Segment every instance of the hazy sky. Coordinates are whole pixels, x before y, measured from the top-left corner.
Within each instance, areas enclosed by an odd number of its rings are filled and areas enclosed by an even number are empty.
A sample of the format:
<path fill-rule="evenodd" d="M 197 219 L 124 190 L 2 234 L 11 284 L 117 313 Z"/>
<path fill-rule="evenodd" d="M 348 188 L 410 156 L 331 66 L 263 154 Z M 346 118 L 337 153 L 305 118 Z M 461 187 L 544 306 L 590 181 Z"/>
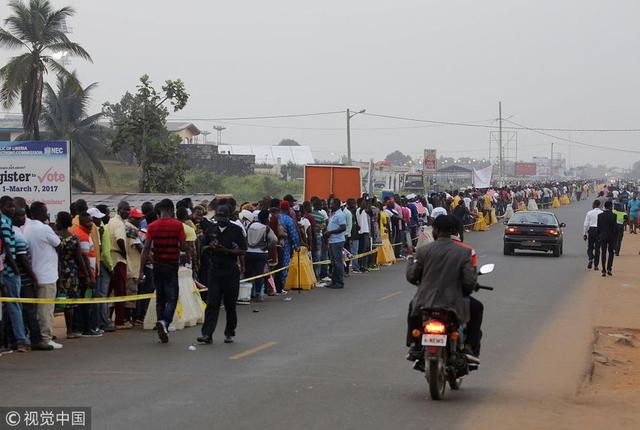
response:
<path fill-rule="evenodd" d="M 338 0 L 307 1 L 299 0 L 246 1 L 164 0 L 54 0 L 57 6 L 70 4 L 77 8 L 71 38 L 82 44 L 93 56 L 94 64 L 73 60 L 84 83 L 97 81 L 101 85 L 95 92 L 95 110 L 105 101 L 117 102 L 125 90 L 133 90 L 140 75 L 147 72 L 157 84 L 167 79 L 182 78 L 191 96 L 187 108 L 176 115 L 182 118 L 219 118 L 319 112 L 367 108 L 367 112 L 423 119 L 496 124 L 498 101 L 502 100 L 504 117 L 531 127 L 580 128 L 640 128 L 639 92 L 640 62 L 640 2 L 633 0 L 516 1 Z M 438 126 L 359 115 L 352 120 L 354 159 L 382 158 L 395 148 L 416 156 L 425 148 L 435 148 L 443 155 L 487 158 L 490 129 Z M 346 151 L 345 114 L 309 118 L 228 122 L 193 119 L 201 129 L 211 130 L 214 124 L 224 125 L 223 142 L 235 144 L 275 144 L 287 136 L 312 147 L 317 159 Z M 549 133 L 591 144 L 639 150 L 640 133 Z M 640 154 L 589 150 L 574 144 L 571 148 L 571 163 L 598 162 L 629 166 Z M 522 130 L 518 132 L 519 158 L 548 155 L 552 138 Z M 0 7 L 0 17 L 7 16 L 6 0 Z M 568 155 L 568 145 L 557 145 L 560 152 Z M 2 50 L 0 60 L 3 64 L 10 52 Z"/>

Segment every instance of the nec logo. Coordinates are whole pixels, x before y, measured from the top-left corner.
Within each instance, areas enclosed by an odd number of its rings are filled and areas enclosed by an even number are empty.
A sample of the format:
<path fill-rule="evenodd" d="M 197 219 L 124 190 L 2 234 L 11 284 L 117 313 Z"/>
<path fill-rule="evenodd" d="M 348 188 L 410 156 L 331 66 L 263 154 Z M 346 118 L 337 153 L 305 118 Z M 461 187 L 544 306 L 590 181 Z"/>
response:
<path fill-rule="evenodd" d="M 46 180 L 48 182 L 64 182 L 65 180 L 65 175 L 56 171 L 52 172 L 51 170 L 52 168 L 51 166 L 45 173 L 41 175 L 37 175 L 37 178 L 40 183 L 42 183 Z"/>
<path fill-rule="evenodd" d="M 43 149 L 43 153 L 46 154 L 64 154 L 64 149 L 60 147 L 44 147 Z"/>

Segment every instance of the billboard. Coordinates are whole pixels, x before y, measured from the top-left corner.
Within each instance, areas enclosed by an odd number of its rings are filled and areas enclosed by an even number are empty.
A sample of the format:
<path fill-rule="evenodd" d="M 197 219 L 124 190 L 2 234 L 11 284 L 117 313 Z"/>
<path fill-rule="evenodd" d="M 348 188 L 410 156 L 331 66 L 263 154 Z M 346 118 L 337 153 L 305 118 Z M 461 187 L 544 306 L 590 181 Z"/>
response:
<path fill-rule="evenodd" d="M 343 202 L 350 198 L 358 199 L 362 193 L 361 172 L 359 167 L 332 165 L 306 165 L 304 172 L 304 199 L 308 201 L 313 196 L 317 196 L 323 199 L 327 198 L 331 194 L 338 198 Z"/>
<path fill-rule="evenodd" d="M 14 197 L 21 196 L 30 204 L 34 201 L 45 202 L 52 217 L 60 211 L 69 211 L 71 200 L 71 183 L 69 146 L 67 141 L 0 141 L 0 190 L 2 194 Z"/>
<path fill-rule="evenodd" d="M 432 174 L 436 173 L 437 169 L 437 157 L 435 149 L 424 149 L 423 166 L 423 174 Z"/>
<path fill-rule="evenodd" d="M 537 176 L 537 164 L 535 163 L 515 162 L 515 176 Z"/>

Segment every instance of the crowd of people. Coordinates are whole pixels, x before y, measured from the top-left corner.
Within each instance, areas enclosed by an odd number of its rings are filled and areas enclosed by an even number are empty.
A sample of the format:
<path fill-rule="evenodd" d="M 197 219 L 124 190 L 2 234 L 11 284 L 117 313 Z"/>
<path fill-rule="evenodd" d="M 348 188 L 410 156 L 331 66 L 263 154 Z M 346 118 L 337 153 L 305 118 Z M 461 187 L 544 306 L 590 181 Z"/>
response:
<path fill-rule="evenodd" d="M 231 195 L 195 202 L 188 198 L 175 202 L 165 199 L 155 204 L 147 202 L 134 209 L 124 200 L 113 209 L 102 204 L 90 208 L 82 198 L 73 202 L 68 212 L 60 211 L 51 220 L 47 206 L 41 202 L 26 203 L 25 198 L 5 196 L 0 198 L 2 255 L 2 296 L 13 298 L 66 299 L 120 297 L 156 292 L 156 330 L 161 341 L 166 343 L 178 300 L 178 271 L 180 267 L 189 267 L 207 305 L 200 343 L 211 344 L 221 304 L 225 306 L 226 323 L 224 331 L 225 342 L 233 342 L 237 324 L 236 304 L 241 278 L 252 279 L 251 299 L 260 303 L 267 296 L 287 295 L 288 269 L 294 255 L 304 247 L 313 263 L 316 286 L 337 289 L 345 288 L 345 277 L 377 270 L 383 265 L 405 257 L 405 249 L 419 242 L 422 226 L 431 224 L 439 215 L 451 214 L 458 222 L 461 239 L 480 214 L 487 219 L 537 205 L 545 207 L 555 196 L 566 195 L 578 200 L 589 195 L 591 186 L 553 183 L 534 186 L 515 186 L 484 190 L 471 189 L 419 196 L 414 194 L 389 196 L 382 199 L 366 194 L 343 202 L 332 195 L 325 199 L 317 197 L 299 203 L 292 195 L 239 204 Z M 4 302 L 0 330 L 0 348 L 19 351 L 60 349 L 63 345 L 53 332 L 55 310 L 64 313 L 67 339 L 102 336 L 106 332 L 131 329 L 144 323 L 150 300 L 134 297 L 129 301 L 116 301 L 112 303 L 72 303 L 67 304 Z"/>

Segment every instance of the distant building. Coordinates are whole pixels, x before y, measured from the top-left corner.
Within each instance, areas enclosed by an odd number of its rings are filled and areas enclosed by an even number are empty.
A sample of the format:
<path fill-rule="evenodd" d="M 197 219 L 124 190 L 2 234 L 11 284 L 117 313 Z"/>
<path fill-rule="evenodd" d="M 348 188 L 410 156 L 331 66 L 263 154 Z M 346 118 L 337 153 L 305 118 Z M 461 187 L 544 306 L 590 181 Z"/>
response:
<path fill-rule="evenodd" d="M 196 143 L 196 139 L 201 133 L 198 127 L 196 127 L 193 123 L 168 121 L 166 124 L 167 129 L 172 133 L 178 136 L 182 139 L 182 143 L 187 144 L 191 144 Z"/>
<path fill-rule="evenodd" d="M 22 115 L 7 115 L 0 119 L 0 141 L 12 141 L 17 139 L 20 135 L 24 134 L 24 130 L 22 124 Z"/>
<path fill-rule="evenodd" d="M 315 160 L 309 146 L 280 146 L 258 145 L 231 145 L 223 144 L 218 146 L 218 151 L 220 154 L 243 155 L 253 155 L 255 158 L 255 163 L 259 165 L 262 164 L 275 165 L 279 164 L 284 165 L 291 163 L 298 165 L 314 164 Z"/>
<path fill-rule="evenodd" d="M 473 170 L 454 164 L 439 169 L 435 175 L 436 181 L 439 184 L 451 186 L 470 186 L 472 183 L 472 178 Z"/>

